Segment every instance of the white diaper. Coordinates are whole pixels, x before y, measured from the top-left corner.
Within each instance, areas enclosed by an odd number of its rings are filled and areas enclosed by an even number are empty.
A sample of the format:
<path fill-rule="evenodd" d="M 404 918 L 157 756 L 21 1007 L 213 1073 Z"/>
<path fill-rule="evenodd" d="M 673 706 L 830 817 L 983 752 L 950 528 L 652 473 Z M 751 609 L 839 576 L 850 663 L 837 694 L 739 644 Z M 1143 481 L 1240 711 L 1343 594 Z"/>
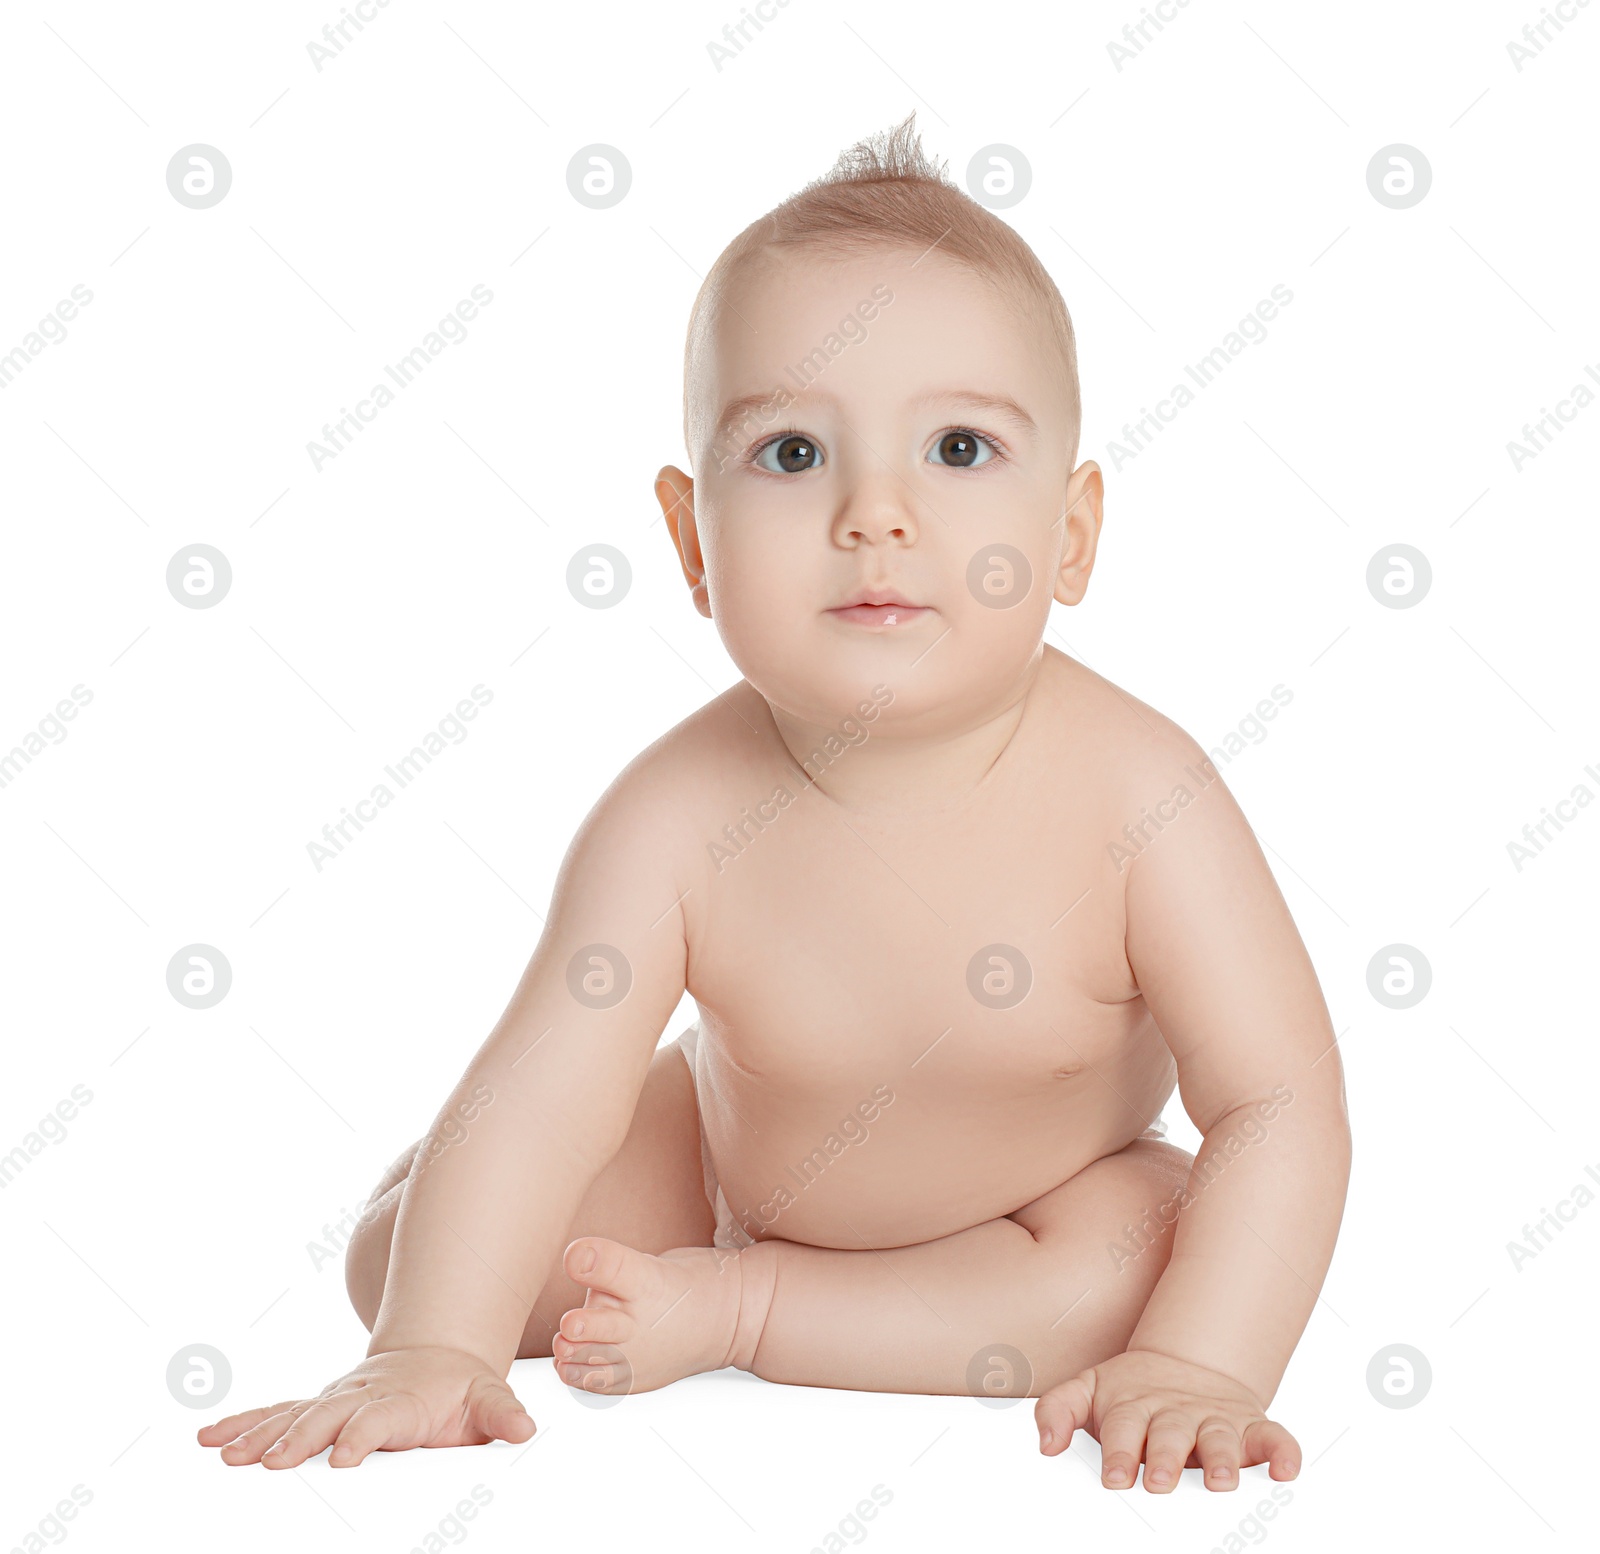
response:
<path fill-rule="evenodd" d="M 686 1060 L 696 1091 L 697 1116 L 700 1130 L 703 1185 L 707 1201 L 715 1217 L 715 1228 L 711 1245 L 736 1251 L 754 1245 L 754 1239 L 737 1224 L 718 1181 L 703 1120 L 699 1113 L 699 1088 L 696 1065 L 697 1046 L 700 1034 L 699 1025 L 697 1021 L 681 1033 L 676 1043 Z"/>

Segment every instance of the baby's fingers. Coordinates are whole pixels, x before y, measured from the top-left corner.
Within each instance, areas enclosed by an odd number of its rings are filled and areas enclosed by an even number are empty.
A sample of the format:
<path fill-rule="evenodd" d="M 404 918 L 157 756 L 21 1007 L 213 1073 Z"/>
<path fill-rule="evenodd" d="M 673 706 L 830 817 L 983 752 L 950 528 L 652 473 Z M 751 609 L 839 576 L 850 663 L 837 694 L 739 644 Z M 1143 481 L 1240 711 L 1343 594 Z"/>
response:
<path fill-rule="evenodd" d="M 1076 1430 L 1087 1427 L 1091 1419 L 1093 1392 L 1092 1371 L 1084 1373 L 1046 1391 L 1036 1404 L 1035 1421 L 1040 1434 L 1042 1454 L 1054 1456 L 1067 1448 Z"/>
<path fill-rule="evenodd" d="M 310 1406 L 309 1401 L 281 1406 L 222 1447 L 221 1458 L 226 1465 L 248 1465 L 260 1461 L 264 1453 L 292 1423 L 299 1412 Z M 252 1411 L 259 1414 L 267 1411 Z"/>
<path fill-rule="evenodd" d="M 1243 1435 L 1244 1466 L 1252 1466 L 1264 1462 L 1269 1462 L 1269 1474 L 1272 1479 L 1280 1481 L 1293 1479 L 1298 1474 L 1302 1455 L 1298 1442 L 1284 1427 L 1271 1420 L 1261 1419 L 1247 1427 Z"/>
<path fill-rule="evenodd" d="M 1238 1430 L 1223 1417 L 1212 1415 L 1201 1424 L 1196 1437 L 1196 1453 L 1206 1489 L 1216 1491 L 1230 1491 L 1237 1488 L 1241 1453 L 1241 1443 Z"/>
<path fill-rule="evenodd" d="M 275 1469 L 297 1467 L 330 1445 L 353 1413 L 361 1406 L 360 1394 L 351 1391 L 307 1405 L 277 1442 L 264 1453 L 261 1460 L 263 1467 Z"/>
<path fill-rule="evenodd" d="M 339 1433 L 329 1457 L 330 1467 L 352 1467 L 360 1464 L 370 1453 L 394 1442 L 396 1425 L 390 1399 L 385 1398 L 364 1404 L 355 1411 Z"/>
<path fill-rule="evenodd" d="M 225 1446 L 247 1431 L 274 1415 L 287 1414 L 297 1406 L 297 1401 L 288 1401 L 269 1407 L 257 1408 L 226 1417 L 212 1424 L 202 1427 L 197 1433 L 197 1439 L 203 1446 Z"/>
<path fill-rule="evenodd" d="M 1101 1423 L 1099 1437 L 1102 1450 L 1102 1481 L 1104 1486 L 1113 1489 L 1131 1488 L 1137 1477 L 1144 1446 L 1149 1417 L 1143 1406 L 1131 1402 L 1114 1405 Z"/>
<path fill-rule="evenodd" d="M 1170 1493 L 1176 1485 L 1192 1449 L 1196 1443 L 1196 1416 L 1183 1407 L 1167 1407 L 1157 1411 L 1149 1423 L 1145 1455 L 1144 1488 L 1150 1493 Z"/>
<path fill-rule="evenodd" d="M 507 1384 L 499 1379 L 485 1375 L 478 1379 L 469 1390 L 467 1402 L 468 1414 L 473 1424 L 488 1439 L 498 1439 L 517 1444 L 530 1439 L 536 1431 L 535 1423 Z"/>

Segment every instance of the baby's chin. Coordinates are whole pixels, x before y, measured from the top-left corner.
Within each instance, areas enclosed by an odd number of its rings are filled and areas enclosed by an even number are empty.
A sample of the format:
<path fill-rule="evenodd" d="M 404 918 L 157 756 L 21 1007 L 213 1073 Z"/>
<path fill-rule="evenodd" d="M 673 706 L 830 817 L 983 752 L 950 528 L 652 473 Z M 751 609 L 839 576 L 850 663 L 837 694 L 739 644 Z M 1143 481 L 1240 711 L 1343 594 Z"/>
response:
<path fill-rule="evenodd" d="M 912 737 L 960 729 L 991 715 L 1015 687 L 1018 665 L 995 661 L 990 654 L 955 651 L 954 635 L 937 626 L 914 641 L 886 641 L 883 633 L 853 644 L 826 639 L 757 649 L 729 650 L 748 682 L 774 707 L 795 720 L 821 728 L 837 726 L 851 717 L 880 733 Z"/>

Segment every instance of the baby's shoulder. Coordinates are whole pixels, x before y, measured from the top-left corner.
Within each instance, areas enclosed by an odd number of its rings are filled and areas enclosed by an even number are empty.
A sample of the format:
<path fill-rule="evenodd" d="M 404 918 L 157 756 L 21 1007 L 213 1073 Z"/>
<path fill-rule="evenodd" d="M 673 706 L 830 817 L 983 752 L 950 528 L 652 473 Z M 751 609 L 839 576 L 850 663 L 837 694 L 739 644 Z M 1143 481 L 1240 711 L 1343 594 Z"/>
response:
<path fill-rule="evenodd" d="M 1047 646 L 1042 684 L 1045 691 L 1044 723 L 1063 766 L 1070 768 L 1082 787 L 1119 798 L 1169 790 L 1187 776 L 1212 771 L 1204 748 L 1173 719 L 1076 660 Z"/>
<path fill-rule="evenodd" d="M 760 729 L 737 686 L 675 725 L 631 759 L 594 801 L 572 837 L 556 881 L 549 921 L 561 920 L 591 941 L 619 942 L 620 925 L 636 921 L 642 912 L 654 927 L 689 894 L 696 863 L 694 839 L 717 831 L 707 820 L 730 813 L 727 796 L 749 758 L 746 752 Z"/>
<path fill-rule="evenodd" d="M 639 752 L 616 776 L 595 807 L 594 820 L 638 832 L 647 832 L 658 844 L 683 835 L 700 835 L 707 816 L 721 816 L 712 832 L 725 821 L 730 801 L 747 804 L 773 768 L 774 731 L 765 701 L 743 680 L 691 713 Z"/>

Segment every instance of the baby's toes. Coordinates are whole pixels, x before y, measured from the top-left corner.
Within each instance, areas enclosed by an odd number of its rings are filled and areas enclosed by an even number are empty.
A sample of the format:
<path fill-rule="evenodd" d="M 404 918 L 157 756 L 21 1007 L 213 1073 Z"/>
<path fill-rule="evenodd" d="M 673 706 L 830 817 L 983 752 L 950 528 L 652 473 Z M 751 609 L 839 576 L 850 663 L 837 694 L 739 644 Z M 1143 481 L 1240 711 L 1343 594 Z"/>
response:
<path fill-rule="evenodd" d="M 618 1381 L 631 1381 L 632 1372 L 620 1345 L 637 1335 L 637 1322 L 627 1311 L 612 1307 L 587 1307 L 566 1312 L 553 1339 L 552 1355 L 558 1374 L 570 1385 L 597 1392 L 627 1390 L 627 1386 L 616 1387 Z"/>
<path fill-rule="evenodd" d="M 614 1345 L 579 1345 L 569 1359 L 555 1361 L 558 1373 L 568 1385 L 588 1392 L 615 1395 L 633 1391 L 634 1373 L 625 1353 Z"/>
<path fill-rule="evenodd" d="M 660 1259 L 605 1237 L 589 1236 L 574 1241 L 566 1249 L 563 1261 L 567 1276 L 590 1289 L 591 1297 L 597 1292 L 625 1304 L 636 1304 L 654 1299 L 660 1294 L 662 1283 Z"/>
<path fill-rule="evenodd" d="M 594 1306 L 567 1311 L 561 1319 L 559 1335 L 575 1346 L 581 1343 L 615 1345 L 624 1343 L 636 1336 L 638 1329 L 637 1321 L 629 1311 L 618 1307 Z"/>

